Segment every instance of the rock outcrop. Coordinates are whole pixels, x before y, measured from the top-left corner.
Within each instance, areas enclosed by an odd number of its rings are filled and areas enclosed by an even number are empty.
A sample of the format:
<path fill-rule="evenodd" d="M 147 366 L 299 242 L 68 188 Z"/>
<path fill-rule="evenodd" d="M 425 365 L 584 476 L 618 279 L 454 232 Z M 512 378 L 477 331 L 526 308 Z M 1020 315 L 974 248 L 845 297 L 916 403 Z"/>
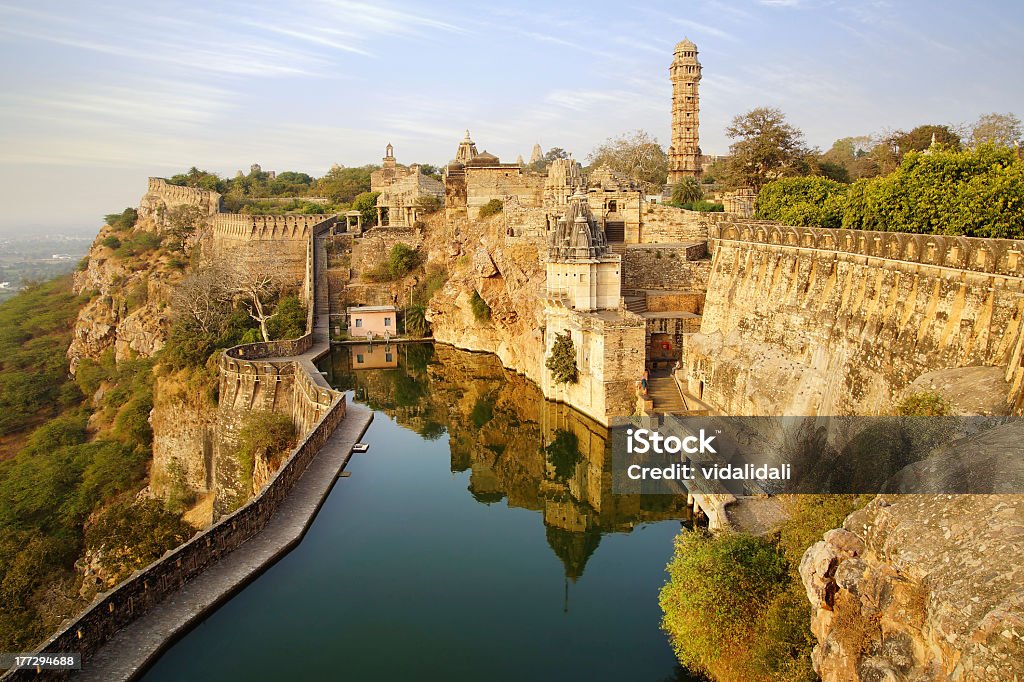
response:
<path fill-rule="evenodd" d="M 455 219 L 443 224 L 440 219 L 433 222 L 424 240 L 429 261 L 447 263 L 449 268 L 449 282 L 432 298 L 428 312 L 435 340 L 463 349 L 490 352 L 496 354 L 503 365 L 522 373 L 535 382 L 539 382 L 544 352 L 542 328 L 543 322 L 543 303 L 541 299 L 545 278 L 538 248 L 530 242 L 506 243 L 502 216 L 485 221 Z M 475 290 L 491 309 L 490 322 L 482 323 L 475 318 L 470 303 Z"/>
<path fill-rule="evenodd" d="M 813 607 L 812 630 L 818 641 L 812 657 L 815 669 L 825 682 L 864 680 L 1024 680 L 1024 495 L 882 495 L 846 519 L 843 528 L 830 531 L 805 553 L 799 569 Z"/>

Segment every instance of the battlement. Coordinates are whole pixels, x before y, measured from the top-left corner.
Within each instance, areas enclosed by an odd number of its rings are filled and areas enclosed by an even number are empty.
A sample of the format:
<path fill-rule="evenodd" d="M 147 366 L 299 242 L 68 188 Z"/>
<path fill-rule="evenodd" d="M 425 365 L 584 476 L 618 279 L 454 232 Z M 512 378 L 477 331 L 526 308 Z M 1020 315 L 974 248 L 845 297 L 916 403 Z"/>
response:
<path fill-rule="evenodd" d="M 1024 277 L 1024 240 L 1018 240 L 923 234 L 788 226 L 769 221 L 743 220 L 731 219 L 709 226 L 708 236 L 712 252 L 718 239 L 855 254 L 869 257 L 1013 277 Z"/>
<path fill-rule="evenodd" d="M 149 177 L 147 187 L 147 193 L 140 202 L 140 211 L 144 217 L 151 215 L 155 216 L 161 211 L 184 205 L 198 207 L 209 215 L 217 214 L 221 208 L 221 195 L 213 191 L 171 184 L 165 178 Z"/>
<path fill-rule="evenodd" d="M 251 215 L 218 213 L 213 219 L 213 233 L 215 237 L 261 241 L 268 240 L 300 240 L 304 242 L 309 240 L 315 229 L 335 222 L 337 217 L 319 214 L 287 215 Z"/>

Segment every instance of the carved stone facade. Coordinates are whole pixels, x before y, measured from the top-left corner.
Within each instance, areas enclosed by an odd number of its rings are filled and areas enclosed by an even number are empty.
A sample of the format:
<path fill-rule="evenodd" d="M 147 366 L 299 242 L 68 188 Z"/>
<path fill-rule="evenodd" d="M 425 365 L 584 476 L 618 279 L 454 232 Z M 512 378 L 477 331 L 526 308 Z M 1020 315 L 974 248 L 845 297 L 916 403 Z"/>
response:
<path fill-rule="evenodd" d="M 426 208 L 426 204 L 443 201 L 445 194 L 444 185 L 439 181 L 422 173 L 417 163 L 407 167 L 396 163 L 392 145 L 388 144 L 381 169 L 371 173 L 371 191 L 380 192 L 377 202 L 378 225 L 384 225 L 404 227 L 414 225 L 418 218 L 418 214 Z M 385 223 L 383 214 L 386 209 L 387 218 Z"/>
<path fill-rule="evenodd" d="M 687 39 L 676 45 L 673 60 L 670 69 L 670 78 L 673 88 L 672 111 L 672 143 L 669 149 L 669 184 L 675 184 L 688 177 L 699 178 L 702 173 L 701 157 L 702 153 L 699 144 L 699 103 L 698 88 L 701 77 L 701 66 L 696 45 Z"/>

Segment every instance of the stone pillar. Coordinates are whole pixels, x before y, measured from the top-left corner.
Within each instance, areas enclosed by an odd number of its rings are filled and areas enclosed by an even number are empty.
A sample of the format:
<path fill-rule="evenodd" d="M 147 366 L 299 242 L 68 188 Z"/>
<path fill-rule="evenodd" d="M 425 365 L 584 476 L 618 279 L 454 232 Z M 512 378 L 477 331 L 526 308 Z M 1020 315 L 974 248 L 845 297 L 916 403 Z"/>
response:
<path fill-rule="evenodd" d="M 382 211 L 381 207 L 378 206 L 376 209 L 377 215 L 377 225 L 382 225 Z"/>

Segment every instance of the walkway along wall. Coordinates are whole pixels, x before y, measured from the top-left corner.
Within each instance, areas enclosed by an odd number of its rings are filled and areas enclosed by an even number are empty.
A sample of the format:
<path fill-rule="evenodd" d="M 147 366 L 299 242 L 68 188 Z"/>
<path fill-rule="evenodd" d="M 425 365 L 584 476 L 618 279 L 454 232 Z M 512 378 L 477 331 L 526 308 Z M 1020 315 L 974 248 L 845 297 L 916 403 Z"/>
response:
<path fill-rule="evenodd" d="M 729 414 L 870 414 L 889 411 L 909 384 L 927 371 L 982 366 L 1002 373 L 1008 410 L 1020 408 L 1022 344 L 1021 321 L 1024 314 L 1024 241 L 784 226 L 768 222 L 728 220 L 709 228 L 709 246 L 714 255 L 700 333 L 691 339 L 684 362 L 684 380 L 690 392 Z"/>
<path fill-rule="evenodd" d="M 43 644 L 38 652 L 80 652 L 84 663 L 116 632 L 176 592 L 179 588 L 261 531 L 322 447 L 346 416 L 347 407 L 344 394 L 329 388 L 321 376 L 311 374 L 309 363 L 316 356 L 315 341 L 326 353 L 326 310 L 312 289 L 321 286 L 326 276 L 322 250 L 315 245 L 330 226 L 324 223 L 307 234 L 306 273 L 315 286 L 307 286 L 307 333 L 298 339 L 236 346 L 224 352 L 220 361 L 222 395 L 236 405 L 241 403 L 258 404 L 257 391 L 265 389 L 278 391 L 284 377 L 289 377 L 290 411 L 301 438 L 281 467 L 253 498 L 186 543 L 171 551 L 97 599 L 89 608 Z M 32 670 L 14 670 L 3 676 L 3 680 L 25 680 L 38 679 Z"/>

